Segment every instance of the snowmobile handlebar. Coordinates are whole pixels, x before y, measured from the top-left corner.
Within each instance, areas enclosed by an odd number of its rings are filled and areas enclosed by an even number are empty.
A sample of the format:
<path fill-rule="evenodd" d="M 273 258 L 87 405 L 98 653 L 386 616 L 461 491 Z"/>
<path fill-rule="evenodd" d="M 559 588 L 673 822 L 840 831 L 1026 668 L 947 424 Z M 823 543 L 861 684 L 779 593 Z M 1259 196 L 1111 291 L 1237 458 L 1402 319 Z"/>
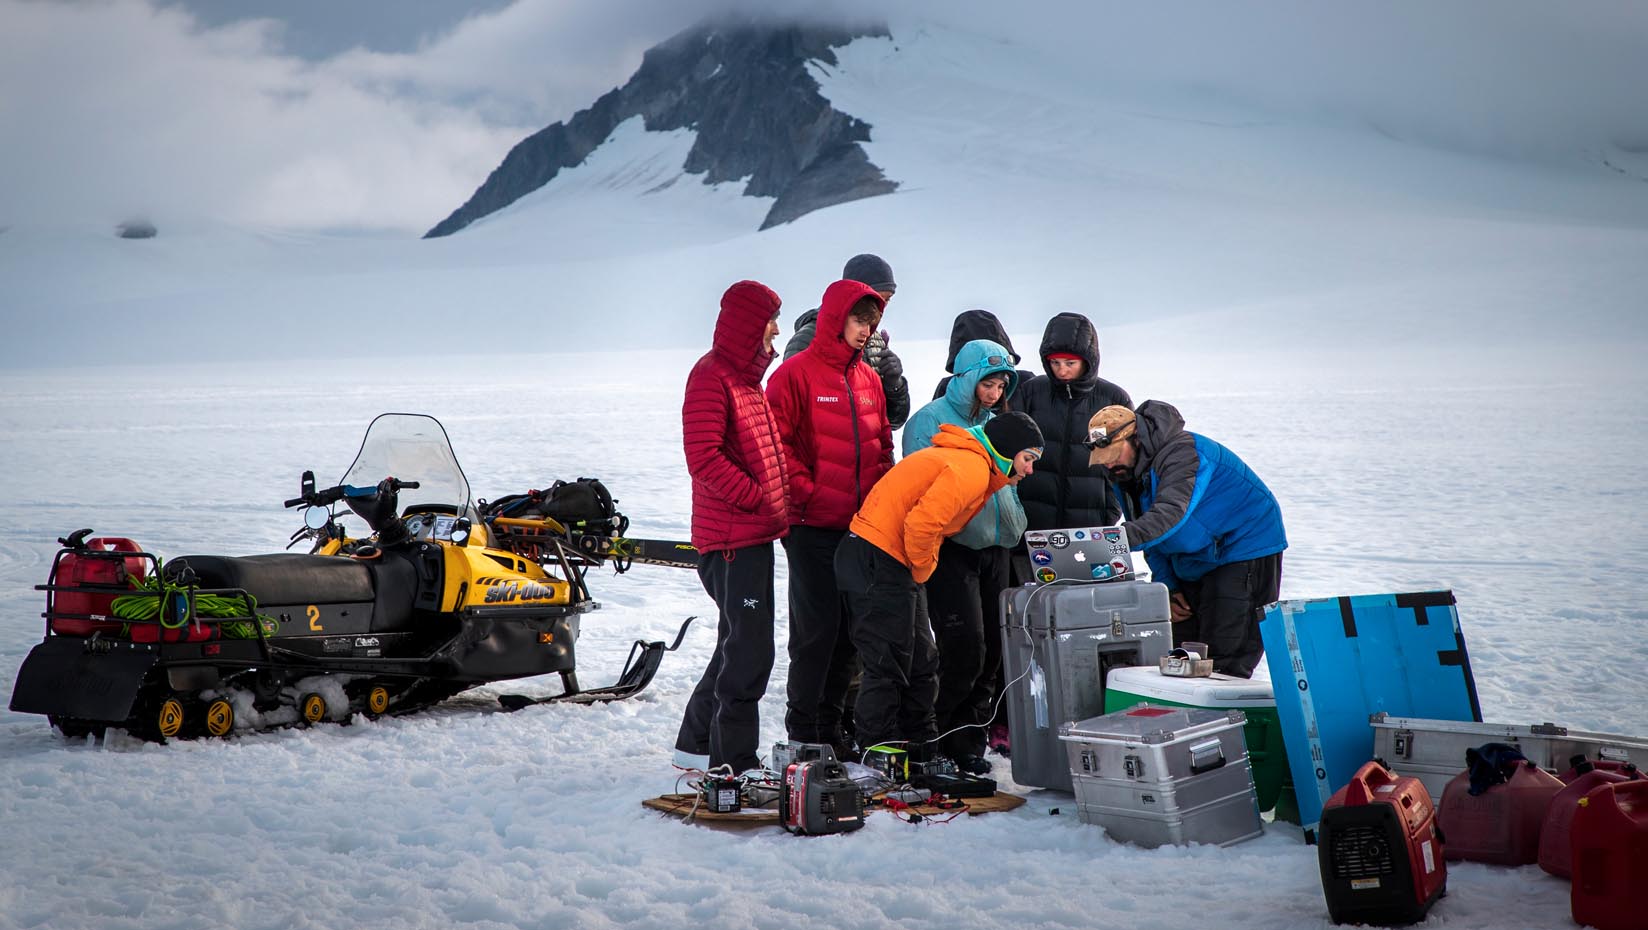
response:
<path fill-rule="evenodd" d="M 418 489 L 421 484 L 417 481 L 403 481 L 390 477 L 372 487 L 362 488 L 346 485 L 339 485 L 318 491 L 314 488 L 312 472 L 305 471 L 300 496 L 284 501 L 284 507 L 291 508 L 302 506 L 328 506 L 347 497 L 361 497 L 381 492 L 397 492 L 403 489 Z"/>

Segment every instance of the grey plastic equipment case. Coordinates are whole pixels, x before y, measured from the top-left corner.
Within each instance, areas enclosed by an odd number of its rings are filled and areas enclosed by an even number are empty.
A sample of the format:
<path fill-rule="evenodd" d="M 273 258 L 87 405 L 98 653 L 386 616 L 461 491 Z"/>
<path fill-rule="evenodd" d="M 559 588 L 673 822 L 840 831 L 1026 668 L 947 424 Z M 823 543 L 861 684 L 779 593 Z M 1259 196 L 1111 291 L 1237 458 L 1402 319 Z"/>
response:
<path fill-rule="evenodd" d="M 1197 842 L 1225 846 L 1261 835 L 1262 825 L 1243 734 L 1246 717 L 1241 711 L 1219 711 L 1140 704 L 1128 709 L 1060 727 L 1060 737 L 1066 749 L 1081 821 L 1103 827 L 1114 839 L 1146 847 Z"/>
<path fill-rule="evenodd" d="M 1559 774 L 1569 770 L 1571 757 L 1582 754 L 1592 761 L 1605 760 L 1633 763 L 1648 772 L 1648 738 L 1603 734 L 1572 730 L 1550 723 L 1523 725 L 1390 716 L 1382 711 L 1369 717 L 1374 736 L 1374 753 L 1396 774 L 1419 778 L 1439 809 L 1449 780 L 1467 769 L 1466 751 L 1494 741 L 1517 747 L 1528 759 L 1550 773 Z"/>
<path fill-rule="evenodd" d="M 1153 665 L 1173 647 L 1173 618 L 1167 602 L 1167 586 L 1146 581 L 1095 581 L 1024 585 L 1001 592 L 1001 641 L 1002 681 L 1007 683 L 1007 724 L 1013 735 L 1013 780 L 1024 786 L 1071 791 L 1070 766 L 1059 738 L 1059 725 L 1104 714 L 1104 674 L 1120 665 Z"/>

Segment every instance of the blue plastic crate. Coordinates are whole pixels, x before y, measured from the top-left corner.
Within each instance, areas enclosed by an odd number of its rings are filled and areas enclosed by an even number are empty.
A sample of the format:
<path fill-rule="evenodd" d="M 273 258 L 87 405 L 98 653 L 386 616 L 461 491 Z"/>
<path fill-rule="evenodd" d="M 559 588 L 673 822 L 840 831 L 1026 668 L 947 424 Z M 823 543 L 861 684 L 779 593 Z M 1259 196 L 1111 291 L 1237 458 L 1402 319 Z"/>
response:
<path fill-rule="evenodd" d="M 1312 838 L 1325 801 L 1374 755 L 1374 737 L 1368 716 L 1381 711 L 1397 716 L 1481 722 L 1480 706 L 1451 590 L 1282 601 L 1267 608 L 1261 630 L 1302 825 Z"/>

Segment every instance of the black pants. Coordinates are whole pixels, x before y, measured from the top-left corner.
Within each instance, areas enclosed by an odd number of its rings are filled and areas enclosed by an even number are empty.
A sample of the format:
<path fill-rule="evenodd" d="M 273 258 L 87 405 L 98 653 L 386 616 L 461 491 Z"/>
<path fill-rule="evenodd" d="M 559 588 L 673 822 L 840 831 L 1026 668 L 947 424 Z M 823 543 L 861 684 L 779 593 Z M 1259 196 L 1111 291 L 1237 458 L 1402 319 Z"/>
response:
<path fill-rule="evenodd" d="M 906 742 L 913 752 L 924 753 L 932 748 L 926 745 L 937 735 L 933 709 L 937 694 L 937 655 L 932 633 L 920 608 L 919 588 L 906 565 L 850 532 L 840 544 L 835 561 L 836 573 L 853 611 L 851 634 L 859 656 L 861 676 L 855 715 L 860 745 L 867 748 L 881 742 Z"/>
<path fill-rule="evenodd" d="M 757 747 L 759 736 L 758 704 L 765 692 L 774 661 L 774 549 L 770 543 L 733 550 L 701 553 L 698 572 L 704 587 L 719 607 L 718 641 L 705 671 L 689 699 L 676 740 L 676 748 L 684 752 L 709 756 L 711 768 L 727 763 L 735 774 L 759 766 Z"/>
<path fill-rule="evenodd" d="M 1175 645 L 1189 640 L 1208 644 L 1215 671 L 1243 678 L 1249 678 L 1264 653 L 1259 628 L 1265 606 L 1279 599 L 1282 555 L 1278 554 L 1219 566 L 1197 581 L 1181 583 L 1181 591 L 1193 610 L 1191 618 L 1173 625 Z"/>
<path fill-rule="evenodd" d="M 837 586 L 835 551 L 847 532 L 794 524 L 784 541 L 789 573 L 789 668 L 785 722 L 788 739 L 801 742 L 841 744 L 846 695 L 856 670 L 853 643 L 849 632 L 852 616 L 845 598 Z"/>
<path fill-rule="evenodd" d="M 1010 586 L 1010 550 L 999 546 L 977 550 L 947 540 L 941 547 L 936 570 L 924 586 L 939 659 L 938 688 L 935 710 L 937 730 L 946 736 L 941 750 L 952 757 L 983 756 L 986 746 L 986 731 L 1001 683 L 1000 593 Z"/>

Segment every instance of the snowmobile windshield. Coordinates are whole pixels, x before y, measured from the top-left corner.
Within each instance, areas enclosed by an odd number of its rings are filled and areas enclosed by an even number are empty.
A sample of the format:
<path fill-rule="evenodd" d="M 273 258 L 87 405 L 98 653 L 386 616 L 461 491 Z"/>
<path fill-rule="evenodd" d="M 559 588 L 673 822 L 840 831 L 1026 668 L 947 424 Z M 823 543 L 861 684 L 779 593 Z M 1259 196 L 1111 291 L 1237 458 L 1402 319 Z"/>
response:
<path fill-rule="evenodd" d="M 403 512 L 410 507 L 451 507 L 454 514 L 465 515 L 470 510 L 469 487 L 443 426 L 434 417 L 418 414 L 386 413 L 375 418 L 369 426 L 356 458 L 339 484 L 363 488 L 373 487 L 387 477 L 418 483 L 419 487 L 399 491 L 399 503 Z"/>

